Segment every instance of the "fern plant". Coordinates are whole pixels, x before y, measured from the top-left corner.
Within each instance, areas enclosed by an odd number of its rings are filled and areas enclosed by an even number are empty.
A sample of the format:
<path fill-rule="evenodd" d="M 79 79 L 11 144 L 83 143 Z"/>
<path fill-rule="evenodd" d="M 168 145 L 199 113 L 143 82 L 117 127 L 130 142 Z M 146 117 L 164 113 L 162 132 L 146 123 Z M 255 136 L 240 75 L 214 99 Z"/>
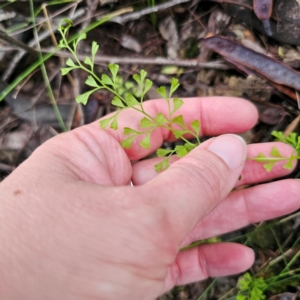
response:
<path fill-rule="evenodd" d="M 272 148 L 268 157 L 264 153 L 259 153 L 256 157 L 252 158 L 247 158 L 250 160 L 254 160 L 258 162 L 262 163 L 266 171 L 271 171 L 275 164 L 276 163 L 281 161 L 285 161 L 283 168 L 288 169 L 292 169 L 293 165 L 293 161 L 300 159 L 300 137 L 296 133 L 292 133 L 285 137 L 283 133 L 279 131 L 274 131 L 271 133 L 276 139 L 276 141 L 279 141 L 291 146 L 294 148 L 294 152 L 288 157 L 284 157 L 280 152 L 276 146 L 272 147 Z"/>
<path fill-rule="evenodd" d="M 252 277 L 249 273 L 245 273 L 239 280 L 238 284 L 239 290 L 239 291 L 236 297 L 236 300 L 263 300 L 267 297 L 264 294 L 264 290 L 266 289 L 267 285 L 262 277 Z"/>
<path fill-rule="evenodd" d="M 172 98 L 172 96 L 179 86 L 178 79 L 172 78 L 169 91 L 163 85 L 156 90 L 167 103 L 168 111 L 166 116 L 160 112 L 154 117 L 148 114 L 145 110 L 143 105 L 145 96 L 152 86 L 152 81 L 146 77 L 148 72 L 142 70 L 137 74 L 133 75 L 134 85 L 132 81 L 123 82 L 121 78 L 118 74 L 119 68 L 118 64 L 108 64 L 110 75 L 102 74 L 100 78 L 95 72 L 95 56 L 100 46 L 93 40 L 91 50 L 91 55 L 86 57 L 83 63 L 79 60 L 77 53 L 77 48 L 80 41 L 86 39 L 86 34 L 82 34 L 69 45 L 66 37 L 72 25 L 72 20 L 65 19 L 60 23 L 59 31 L 62 37 L 59 44 L 59 48 L 68 50 L 72 55 L 74 59 L 68 58 L 66 62 L 67 66 L 61 69 L 62 75 L 66 75 L 71 71 L 75 69 L 83 69 L 88 75 L 85 84 L 91 89 L 75 98 L 78 103 L 86 104 L 91 94 L 101 89 L 105 89 L 111 92 L 114 96 L 111 103 L 118 108 L 116 112 L 112 117 L 102 119 L 99 124 L 103 130 L 108 127 L 114 130 L 118 130 L 118 117 L 126 109 L 133 109 L 141 113 L 140 129 L 138 130 L 128 127 L 124 127 L 123 132 L 128 137 L 120 143 L 125 148 L 130 148 L 131 144 L 137 137 L 141 137 L 140 146 L 147 149 L 150 148 L 151 135 L 153 131 L 159 128 L 164 128 L 172 132 L 175 137 L 182 140 L 184 144 L 175 146 L 172 150 L 160 148 L 157 151 L 157 157 L 164 157 L 166 158 L 155 166 L 157 172 L 168 169 L 170 157 L 175 154 L 180 158 L 184 156 L 201 143 L 199 136 L 201 132 L 201 125 L 199 120 L 193 120 L 190 124 L 186 124 L 183 115 L 178 114 L 178 110 L 185 102 L 180 98 Z M 282 132 L 275 132 L 271 133 L 281 141 L 294 147 L 295 151 L 290 157 L 284 157 L 279 151 L 277 147 L 273 147 L 268 157 L 263 152 L 254 157 L 249 159 L 263 164 L 266 171 L 271 171 L 276 162 L 282 161 L 286 161 L 284 168 L 291 169 L 294 160 L 300 159 L 300 139 L 294 132 L 287 137 L 284 137 Z M 187 140 L 186 135 L 193 137 L 194 142 Z"/>

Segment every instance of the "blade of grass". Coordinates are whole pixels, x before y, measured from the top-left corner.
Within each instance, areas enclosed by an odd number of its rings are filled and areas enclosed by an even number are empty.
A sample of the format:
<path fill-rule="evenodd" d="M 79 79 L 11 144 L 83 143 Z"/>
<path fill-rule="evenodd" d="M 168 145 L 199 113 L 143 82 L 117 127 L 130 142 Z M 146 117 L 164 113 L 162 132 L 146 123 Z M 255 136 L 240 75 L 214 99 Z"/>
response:
<path fill-rule="evenodd" d="M 57 102 L 54 95 L 53 91 L 51 87 L 46 69 L 44 62 L 42 62 L 41 65 L 41 69 L 43 77 L 49 97 L 50 97 L 51 103 L 60 126 L 63 131 L 67 131 L 66 127 L 63 120 L 57 105 Z M 38 38 L 38 34 L 37 32 L 35 19 L 34 8 L 33 0 L 30 0 L 30 11 L 33 22 L 34 27 L 33 28 L 35 37 L 37 42 L 38 48 L 40 50 L 40 44 Z M 43 57 L 43 56 L 41 52 L 39 51 L 39 56 L 41 61 Z"/>
<path fill-rule="evenodd" d="M 59 51 L 58 47 L 57 49 L 51 53 L 42 56 L 22 73 L 13 80 L 0 94 L 0 102 L 5 98 L 7 94 L 11 92 L 18 84 L 34 70 L 54 55 Z M 84 30 L 75 34 L 68 39 L 68 43 L 70 43 L 77 38 L 80 34 L 84 33 L 88 33 L 88 32 L 113 18 L 118 15 L 131 11 L 131 8 L 126 8 L 107 15 L 96 21 L 89 26 Z"/>
<path fill-rule="evenodd" d="M 32 28 L 32 27 L 33 26 L 28 24 L 32 21 L 31 20 L 30 18 L 27 22 L 20 23 L 13 25 L 10 27 L 6 28 L 6 33 L 11 35 L 11 36 L 20 34 L 21 33 Z M 55 17 L 72 8 L 80 2 L 82 2 L 83 1 L 79 0 L 75 2 L 70 2 L 72 3 L 56 11 L 51 14 L 51 18 L 55 18 Z M 40 19 L 42 20 L 37 20 L 36 18 L 36 24 L 37 26 L 43 24 L 46 20 L 43 18 Z"/>
<path fill-rule="evenodd" d="M 217 282 L 218 278 L 214 278 L 210 284 L 206 289 L 197 300 L 203 300 L 207 294 L 214 286 Z"/>

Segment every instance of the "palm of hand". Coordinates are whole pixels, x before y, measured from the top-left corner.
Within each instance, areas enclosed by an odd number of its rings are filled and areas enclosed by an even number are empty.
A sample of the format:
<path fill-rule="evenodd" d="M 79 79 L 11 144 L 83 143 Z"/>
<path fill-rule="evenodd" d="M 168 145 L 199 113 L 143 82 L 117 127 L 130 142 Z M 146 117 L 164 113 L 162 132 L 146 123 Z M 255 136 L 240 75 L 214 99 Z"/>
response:
<path fill-rule="evenodd" d="M 284 214 L 298 208 L 297 196 L 300 186 L 293 180 L 287 180 L 232 193 L 228 195 L 243 169 L 242 180 L 235 185 L 264 181 L 277 176 L 282 176 L 286 171 L 279 166 L 267 174 L 260 165 L 250 161 L 230 172 L 219 158 L 208 150 L 211 141 L 206 142 L 161 174 L 156 174 L 154 170 L 155 159 L 146 160 L 131 166 L 130 160 L 137 160 L 149 154 L 165 140 L 172 140 L 168 132 L 158 130 L 152 136 L 151 149 L 145 150 L 135 143 L 126 153 L 119 143 L 122 138 L 121 131 L 101 131 L 97 124 L 91 124 L 67 134 L 62 135 L 45 144 L 26 162 L 2 184 L 10 203 L 4 200 L 2 205 L 10 208 L 1 221 L 10 224 L 6 229 L 7 247 L 15 247 L 9 244 L 7 237 L 15 236 L 22 251 L 15 250 L 2 256 L 8 268 L 18 262 L 17 268 L 5 275 L 8 282 L 22 282 L 30 289 L 11 289 L 11 294 L 23 299 L 89 299 L 153 299 L 177 284 L 183 284 L 211 276 L 219 276 L 243 271 L 250 266 L 253 260 L 253 252 L 242 245 L 227 243 L 206 245 L 179 253 L 179 248 L 196 240 L 224 233 L 254 222 Z M 222 134 L 228 132 L 243 132 L 256 123 L 256 111 L 249 103 L 233 98 L 190 99 L 181 112 L 185 118 L 192 120 L 201 116 L 202 132 L 206 135 Z M 140 116 L 130 111 L 119 120 L 120 127 L 130 121 L 131 127 L 138 126 Z M 165 109 L 162 101 L 150 101 L 147 105 L 148 112 L 154 114 Z M 263 150 L 269 151 L 273 144 L 248 146 L 248 153 L 252 156 Z M 282 190 L 282 184 L 288 187 L 290 201 L 279 208 L 277 202 L 287 196 Z M 292 151 L 287 145 L 279 145 L 281 153 Z M 21 182 L 17 194 L 13 182 Z M 134 188 L 128 186 L 131 180 L 136 184 Z M 28 178 L 23 174 L 32 174 Z M 223 115 L 231 115 L 228 119 Z"/>

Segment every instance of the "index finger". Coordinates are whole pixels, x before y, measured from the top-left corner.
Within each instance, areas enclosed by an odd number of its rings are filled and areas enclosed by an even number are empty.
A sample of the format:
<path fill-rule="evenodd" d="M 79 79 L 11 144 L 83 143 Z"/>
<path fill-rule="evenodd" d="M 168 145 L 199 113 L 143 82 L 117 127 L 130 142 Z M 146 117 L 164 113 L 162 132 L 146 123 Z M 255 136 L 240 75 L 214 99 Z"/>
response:
<path fill-rule="evenodd" d="M 204 97 L 202 98 L 197 97 L 193 98 L 183 98 L 184 103 L 173 117 L 183 115 L 186 124 L 189 124 L 196 119 L 200 121 L 201 127 L 201 135 L 218 135 L 226 133 L 238 133 L 246 131 L 253 127 L 256 123 L 258 118 L 258 112 L 254 105 L 244 99 L 231 97 Z M 162 128 L 158 128 L 153 131 L 151 135 L 150 148 L 146 149 L 142 148 L 139 143 L 144 136 L 137 137 L 134 141 L 129 149 L 125 149 L 129 159 L 134 160 L 140 159 L 150 154 L 162 145 L 163 141 L 173 141 L 176 140 L 169 130 Z M 108 127 L 105 130 L 119 142 L 129 137 L 123 134 L 123 127 L 128 127 L 141 132 L 140 122 L 144 115 L 132 109 L 128 109 L 121 113 L 118 118 L 118 130 L 113 130 Z M 168 105 L 166 101 L 162 99 L 155 99 L 157 100 L 146 101 L 143 105 L 146 113 L 155 118 L 158 113 L 162 113 L 168 120 Z M 98 122 L 95 122 L 95 126 L 99 126 Z"/>

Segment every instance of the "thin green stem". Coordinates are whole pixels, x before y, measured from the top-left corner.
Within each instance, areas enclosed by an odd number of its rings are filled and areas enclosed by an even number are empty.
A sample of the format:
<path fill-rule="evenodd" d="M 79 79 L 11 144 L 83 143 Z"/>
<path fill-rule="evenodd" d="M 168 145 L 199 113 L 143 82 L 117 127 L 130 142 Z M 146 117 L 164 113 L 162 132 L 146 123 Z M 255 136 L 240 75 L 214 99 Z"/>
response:
<path fill-rule="evenodd" d="M 195 144 L 191 142 L 182 136 L 180 138 L 188 144 L 194 147 L 195 145 Z"/>
<path fill-rule="evenodd" d="M 43 77 L 49 97 L 50 97 L 51 103 L 60 126 L 62 130 L 66 132 L 67 130 L 62 117 L 58 108 L 57 103 L 50 84 L 46 69 L 44 62 L 42 62 L 41 65 L 41 69 Z M 30 0 L 30 10 L 33 23 L 33 27 L 35 36 L 36 37 L 38 46 L 40 46 L 39 43 L 37 31 L 36 26 L 34 10 L 33 0 Z M 43 57 L 40 51 L 38 51 L 38 54 L 40 58 L 41 61 Z"/>
<path fill-rule="evenodd" d="M 253 160 L 257 162 L 264 163 L 278 162 L 279 161 L 290 160 L 291 158 L 296 159 L 296 157 L 292 157 L 292 156 L 290 157 L 266 157 L 262 158 L 258 157 L 248 157 L 245 159 L 249 160 Z"/>
<path fill-rule="evenodd" d="M 76 44 L 74 45 L 74 49 L 72 49 L 69 45 L 65 35 L 66 34 L 61 31 L 60 31 L 62 35 L 65 46 L 70 52 L 73 56 L 77 63 L 80 68 L 95 78 L 101 85 L 99 88 L 103 88 L 111 92 L 118 97 L 124 102 L 126 103 L 125 99 L 116 91 L 115 87 L 111 88 L 102 82 L 102 80 L 94 73 L 93 68 L 91 65 L 91 70 L 85 67 L 78 58 L 76 52 Z M 142 94 L 140 98 L 140 104 L 141 102 L 140 108 L 132 107 L 135 110 L 143 114 L 151 120 L 158 126 L 156 127 L 161 127 L 166 129 L 172 132 L 174 132 L 174 127 L 173 129 L 172 123 L 169 118 L 169 125 L 166 125 L 157 121 L 157 120 L 145 112 L 143 105 L 142 106 L 143 100 L 143 83 L 141 83 L 140 87 Z M 198 144 L 200 144 L 200 140 L 197 134 L 190 130 L 185 126 L 184 129 L 188 131 L 191 135 L 197 139 Z M 170 117 L 171 115 L 171 111 L 170 100 L 169 96 L 166 100 L 168 104 L 168 113 Z M 195 147 L 195 144 L 190 142 L 186 138 L 182 137 L 180 138 L 193 147 Z"/>
<path fill-rule="evenodd" d="M 281 283 L 285 281 L 291 280 L 295 278 L 299 279 L 300 275 L 300 273 L 298 274 L 297 274 L 294 273 L 300 272 L 300 269 L 300 268 L 293 270 L 289 272 L 281 274 L 277 276 L 275 276 L 276 279 L 280 279 L 280 278 L 288 276 L 290 277 L 275 281 L 274 280 L 273 282 L 274 277 L 265 280 L 265 281 L 268 286 L 268 287 L 274 285 Z M 272 282 L 269 283 L 269 281 L 273 281 Z M 289 276 L 291 275 L 293 275 L 293 276 Z M 295 275 L 294 275 L 292 274 L 296 274 Z"/>
<path fill-rule="evenodd" d="M 168 114 L 170 118 L 171 116 L 171 111 L 170 102 L 170 98 L 169 96 L 166 100 L 168 104 Z M 169 121 L 170 123 L 170 120 Z"/>
<path fill-rule="evenodd" d="M 219 278 L 214 278 L 216 279 L 213 279 L 209 286 L 206 288 L 205 292 L 201 293 L 203 294 L 196 300 L 203 300 L 204 298 L 213 287 L 216 283 L 218 279 Z"/>
<path fill-rule="evenodd" d="M 300 249 L 289 262 L 285 267 L 280 273 L 279 275 L 280 275 L 285 271 L 287 270 L 285 269 L 289 269 L 293 263 L 297 260 L 300 255 Z"/>

